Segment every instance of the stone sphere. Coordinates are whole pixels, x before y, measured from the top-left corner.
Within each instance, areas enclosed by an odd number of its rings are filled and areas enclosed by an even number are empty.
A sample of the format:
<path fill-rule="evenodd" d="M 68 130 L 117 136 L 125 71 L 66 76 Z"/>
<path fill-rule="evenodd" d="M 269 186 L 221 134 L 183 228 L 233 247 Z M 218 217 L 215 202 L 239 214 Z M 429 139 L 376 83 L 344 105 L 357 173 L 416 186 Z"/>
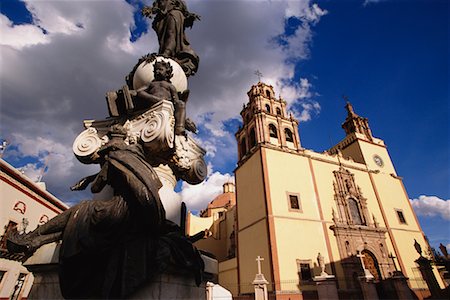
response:
<path fill-rule="evenodd" d="M 173 60 L 169 58 L 165 58 L 158 55 L 153 62 L 149 63 L 145 61 L 140 64 L 137 68 L 133 76 L 133 90 L 139 90 L 148 86 L 150 82 L 154 79 L 154 72 L 153 72 L 155 61 L 164 61 L 169 62 L 173 69 L 173 76 L 170 81 L 175 87 L 178 92 L 183 92 L 187 90 L 188 83 L 187 78 L 182 68 L 178 63 Z"/>

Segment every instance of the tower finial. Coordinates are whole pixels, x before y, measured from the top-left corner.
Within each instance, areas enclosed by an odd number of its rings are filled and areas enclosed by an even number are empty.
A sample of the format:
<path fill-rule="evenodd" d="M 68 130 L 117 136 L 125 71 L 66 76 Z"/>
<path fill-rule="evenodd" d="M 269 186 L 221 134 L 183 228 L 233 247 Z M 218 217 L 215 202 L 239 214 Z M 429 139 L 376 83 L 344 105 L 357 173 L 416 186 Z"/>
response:
<path fill-rule="evenodd" d="M 261 77 L 263 77 L 263 74 L 258 70 L 257 69 L 254 73 L 257 77 L 258 75 L 258 82 L 261 82 Z"/>
<path fill-rule="evenodd" d="M 346 102 L 345 108 L 347 109 L 348 115 L 353 116 L 351 115 L 355 115 L 353 107 L 349 100 L 349 97 L 345 95 L 342 95 L 342 97 Z"/>

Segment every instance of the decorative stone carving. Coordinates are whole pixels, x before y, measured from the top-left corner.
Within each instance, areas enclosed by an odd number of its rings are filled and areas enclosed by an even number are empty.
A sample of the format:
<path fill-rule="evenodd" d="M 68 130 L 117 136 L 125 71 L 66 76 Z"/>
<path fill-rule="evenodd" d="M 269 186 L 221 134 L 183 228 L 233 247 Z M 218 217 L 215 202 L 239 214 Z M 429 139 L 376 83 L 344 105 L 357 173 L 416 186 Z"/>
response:
<path fill-rule="evenodd" d="M 73 152 L 80 162 L 88 164 L 96 161 L 98 157 L 97 152 L 100 147 L 105 144 L 99 136 L 96 128 L 91 127 L 88 128 L 78 135 L 73 144 Z"/>
<path fill-rule="evenodd" d="M 175 150 L 174 161 L 176 166 L 178 167 L 177 174 L 180 178 L 191 184 L 197 184 L 201 182 L 206 178 L 207 172 L 207 167 L 205 162 L 203 158 L 206 153 L 206 151 L 198 145 L 194 139 L 190 137 L 176 136 L 175 139 Z"/>
<path fill-rule="evenodd" d="M 171 102 L 163 101 L 146 112 L 132 119 L 127 120 L 124 125 L 124 128 L 127 129 L 129 138 L 129 143 L 140 141 L 142 142 L 145 149 L 151 152 L 159 151 L 163 152 L 173 148 L 174 142 L 174 127 L 175 121 L 173 115 L 174 110 Z"/>
<path fill-rule="evenodd" d="M 87 164 L 96 163 L 98 158 L 97 151 L 110 140 L 106 134 L 113 124 L 122 124 L 127 133 L 125 141 L 128 144 L 141 143 L 146 151 L 148 157 L 156 166 L 161 162 L 154 157 L 169 157 L 169 165 L 175 175 L 191 184 L 197 184 L 201 182 L 206 178 L 207 172 L 207 167 L 203 157 L 206 153 L 191 136 L 179 136 L 174 134 L 174 109 L 172 103 L 168 101 L 162 101 L 147 111 L 141 114 L 126 118 L 112 118 L 107 120 L 97 121 L 90 120 L 85 122 L 86 129 L 76 138 L 73 147 L 73 152 L 80 161 Z"/>
<path fill-rule="evenodd" d="M 333 172 L 335 176 L 335 181 L 333 184 L 337 209 L 337 214 L 333 208 L 332 217 L 334 224 L 330 227 L 333 231 L 337 241 L 342 263 L 344 273 L 346 277 L 351 278 L 355 272 L 358 273 L 362 271 L 360 260 L 356 257 L 357 251 L 369 251 L 373 254 L 374 262 L 374 270 L 383 278 L 387 278 L 391 272 L 395 269 L 382 250 L 387 249 L 386 240 L 386 235 L 387 229 L 380 226 L 375 217 L 370 218 L 367 202 L 355 180 L 354 175 L 347 169 L 340 167 L 340 169 Z"/>

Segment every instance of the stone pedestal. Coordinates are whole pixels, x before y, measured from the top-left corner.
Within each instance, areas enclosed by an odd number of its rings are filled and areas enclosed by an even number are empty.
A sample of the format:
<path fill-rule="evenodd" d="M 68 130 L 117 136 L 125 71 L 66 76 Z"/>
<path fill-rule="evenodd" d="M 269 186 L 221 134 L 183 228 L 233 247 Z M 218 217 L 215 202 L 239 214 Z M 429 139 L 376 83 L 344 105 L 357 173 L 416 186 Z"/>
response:
<path fill-rule="evenodd" d="M 327 299 L 328 300 L 339 300 L 335 276 L 326 274 L 326 275 L 317 276 L 313 279 L 316 284 L 318 293 L 318 299 L 321 300 Z"/>
<path fill-rule="evenodd" d="M 442 297 L 441 294 L 441 290 L 438 282 L 434 274 L 433 269 L 431 263 L 431 261 L 421 255 L 415 262 L 419 265 L 419 269 L 423 278 L 427 284 L 432 297 L 432 298 L 436 298 L 438 299 Z"/>
<path fill-rule="evenodd" d="M 146 283 L 138 290 L 128 297 L 128 299 L 204 299 L 205 296 L 206 285 L 204 281 L 200 286 L 196 285 L 192 274 L 188 274 L 178 270 L 169 270 L 169 271 L 156 276 Z"/>
<path fill-rule="evenodd" d="M 206 285 L 206 300 L 213 300 L 217 299 L 224 300 L 231 300 L 234 298 L 233 297 L 230 291 L 219 285 L 211 282 L 207 282 Z"/>
<path fill-rule="evenodd" d="M 369 276 L 363 275 L 365 276 L 360 276 L 358 277 L 362 292 L 365 300 L 378 300 L 379 298 L 377 293 L 375 284 L 373 276 Z"/>
<path fill-rule="evenodd" d="M 193 275 L 185 271 L 174 268 L 156 276 L 143 285 L 142 287 L 130 295 L 129 299 L 205 299 L 206 280 L 199 286 L 196 285 Z M 55 244 L 49 244 L 38 249 L 34 255 L 24 263 L 27 269 L 33 273 L 35 277 L 34 283 L 27 299 L 64 299 L 61 293 L 59 284 L 58 267 L 59 245 Z M 218 263 L 215 259 L 202 255 L 205 266 L 204 275 L 205 280 L 211 279 L 217 277 L 218 271 Z"/>
<path fill-rule="evenodd" d="M 253 282 L 251 283 L 254 285 L 255 295 L 255 300 L 268 300 L 268 296 L 267 287 L 268 282 L 265 278 L 263 274 L 257 274 Z"/>
<path fill-rule="evenodd" d="M 61 293 L 59 282 L 59 277 L 58 272 L 59 268 L 57 262 L 52 264 L 42 264 L 38 265 L 28 266 L 28 270 L 34 274 L 35 278 L 30 293 L 26 299 L 64 299 Z"/>
<path fill-rule="evenodd" d="M 64 299 L 61 293 L 59 282 L 59 266 L 58 262 L 60 245 L 55 243 L 45 245 L 37 250 L 32 257 L 31 257 L 23 264 L 34 276 L 34 280 L 33 285 L 27 299 Z"/>
<path fill-rule="evenodd" d="M 390 280 L 391 280 L 398 298 L 398 299 L 411 300 L 415 299 L 411 290 L 409 287 L 407 282 L 408 278 L 404 276 L 402 272 L 398 271 L 395 271 L 393 276 L 392 276 Z"/>

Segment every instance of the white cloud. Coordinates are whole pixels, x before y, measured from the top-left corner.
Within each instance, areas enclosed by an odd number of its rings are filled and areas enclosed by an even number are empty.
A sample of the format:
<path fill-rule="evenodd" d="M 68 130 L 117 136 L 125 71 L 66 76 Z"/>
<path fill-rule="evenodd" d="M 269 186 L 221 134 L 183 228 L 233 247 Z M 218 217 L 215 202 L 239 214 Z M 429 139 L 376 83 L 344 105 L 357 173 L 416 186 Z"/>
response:
<path fill-rule="evenodd" d="M 286 100 L 295 118 L 301 122 L 305 122 L 311 120 L 312 116 L 320 113 L 321 107 L 317 101 L 313 100 L 313 96 L 317 96 L 318 94 L 312 91 L 313 86 L 312 85 L 307 78 L 300 78 L 299 83 L 295 84 L 281 86 L 280 88 L 282 97 Z M 298 108 L 299 105 L 302 108 Z"/>
<path fill-rule="evenodd" d="M 386 0 L 365 0 L 363 4 L 363 6 L 368 6 L 366 5 L 378 3 Z"/>
<path fill-rule="evenodd" d="M 12 21 L 5 16 L 0 14 L 0 30 L 2 37 L 0 41 L 0 44 L 6 46 L 10 46 L 16 49 L 20 49 L 24 47 L 33 45 L 50 43 L 49 37 L 43 33 L 42 29 L 34 25 L 29 24 L 17 25 L 13 25 Z"/>
<path fill-rule="evenodd" d="M 450 199 L 444 200 L 439 198 L 435 196 L 428 196 L 422 195 L 417 199 L 410 199 L 412 206 L 417 214 L 429 217 L 439 216 L 446 220 L 450 220 Z"/>
<path fill-rule="evenodd" d="M 191 185 L 184 182 L 182 186 L 182 191 L 180 192 L 182 199 L 186 204 L 189 210 L 200 210 L 206 208 L 207 204 L 223 192 L 223 184 L 230 181 L 234 182 L 234 177 L 229 174 L 222 174 L 218 172 L 214 172 L 203 182 L 197 185 Z"/>
<path fill-rule="evenodd" d="M 41 175 L 43 175 L 43 167 L 38 167 L 37 164 L 29 163 L 19 169 L 24 174 L 28 177 L 31 181 L 36 182 L 40 179 Z"/>

